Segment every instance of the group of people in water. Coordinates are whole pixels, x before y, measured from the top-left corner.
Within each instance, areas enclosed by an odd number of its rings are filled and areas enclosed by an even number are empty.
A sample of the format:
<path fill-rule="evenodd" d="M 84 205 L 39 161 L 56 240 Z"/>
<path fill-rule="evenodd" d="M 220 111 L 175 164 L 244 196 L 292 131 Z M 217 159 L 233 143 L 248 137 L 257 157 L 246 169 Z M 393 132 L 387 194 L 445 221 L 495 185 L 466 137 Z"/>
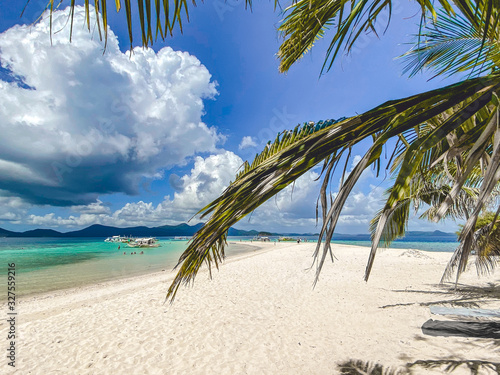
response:
<path fill-rule="evenodd" d="M 134 255 L 137 254 L 135 251 L 134 252 L 130 252 L 130 255 Z M 139 253 L 140 255 L 144 254 L 144 251 L 142 251 Z M 124 251 L 123 254 L 124 255 L 128 254 Z M 118 246 L 118 249 L 120 249 L 120 246 Z"/>

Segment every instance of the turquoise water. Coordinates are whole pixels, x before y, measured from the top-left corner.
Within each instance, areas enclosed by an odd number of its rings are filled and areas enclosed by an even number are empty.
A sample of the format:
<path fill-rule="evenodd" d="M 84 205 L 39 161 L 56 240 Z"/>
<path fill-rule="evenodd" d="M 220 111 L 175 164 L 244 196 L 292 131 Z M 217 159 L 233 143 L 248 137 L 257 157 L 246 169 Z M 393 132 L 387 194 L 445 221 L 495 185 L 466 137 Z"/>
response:
<path fill-rule="evenodd" d="M 177 264 L 177 260 L 187 246 L 187 241 L 173 241 L 169 238 L 159 238 L 162 247 L 144 249 L 144 255 L 139 254 L 141 249 L 134 249 L 118 243 L 105 243 L 102 238 L 71 238 L 67 239 L 55 238 L 0 238 L 0 280 L 1 300 L 6 300 L 6 287 L 2 289 L 1 284 L 7 285 L 7 269 L 9 263 L 15 263 L 16 275 L 16 295 L 21 296 L 46 292 L 85 285 L 164 270 L 169 271 Z M 427 251 L 453 251 L 458 244 L 454 242 L 412 242 L 396 241 L 390 246 L 397 248 L 409 248 Z M 249 251 L 254 251 L 254 248 L 238 245 L 252 239 L 245 237 L 232 237 L 230 246 L 225 254 L 229 256 Z M 348 244 L 362 246 L 370 246 L 370 241 L 335 241 L 334 243 Z M 134 250 L 137 254 L 131 255 Z"/>
<path fill-rule="evenodd" d="M 0 238 L 0 280 L 4 280 L 3 285 L 6 285 L 8 263 L 15 263 L 16 277 L 16 295 L 20 296 L 46 292 L 96 283 L 104 281 L 165 270 L 170 272 L 177 263 L 180 256 L 187 246 L 187 241 L 173 241 L 168 238 L 159 238 L 160 247 L 141 249 L 127 247 L 126 244 L 110 243 L 105 243 L 102 238 L 81 239 L 39 238 Z M 228 255 L 233 255 L 253 248 L 231 245 L 228 250 Z M 1 287 L 0 299 L 6 299 L 6 288 Z M 139 254 L 142 249 L 144 254 Z M 135 251 L 135 255 L 130 254 Z"/>
<path fill-rule="evenodd" d="M 456 249 L 459 244 L 458 242 L 421 242 L 399 241 L 395 241 L 391 243 L 390 248 L 416 249 L 418 250 L 434 252 L 452 252 Z M 371 241 L 338 241 L 332 241 L 334 243 L 371 247 Z"/>
<path fill-rule="evenodd" d="M 391 243 L 390 248 L 416 249 L 418 250 L 434 252 L 454 252 L 459 244 L 458 242 L 445 242 L 431 241 L 427 242 L 413 241 L 396 240 Z M 332 242 L 333 246 L 335 243 L 349 245 L 353 245 L 365 247 L 371 247 L 371 241 L 365 240 L 361 241 L 345 240 L 333 240 Z M 309 236 L 302 236 L 301 239 L 310 242 L 316 242 L 319 237 Z M 230 237 L 233 239 L 238 239 L 249 240 L 249 237 Z M 278 237 L 270 236 L 270 240 L 273 241 L 278 240 Z M 380 247 L 385 247 L 381 245 Z"/>

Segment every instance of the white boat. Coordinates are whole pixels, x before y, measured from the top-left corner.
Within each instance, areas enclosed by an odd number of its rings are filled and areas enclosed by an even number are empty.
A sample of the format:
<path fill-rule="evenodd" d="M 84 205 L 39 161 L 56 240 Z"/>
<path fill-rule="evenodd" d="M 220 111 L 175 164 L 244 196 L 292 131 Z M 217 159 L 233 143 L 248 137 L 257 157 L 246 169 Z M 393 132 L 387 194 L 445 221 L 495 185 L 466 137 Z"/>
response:
<path fill-rule="evenodd" d="M 104 240 L 104 242 L 113 243 L 128 243 L 134 240 L 135 239 L 131 237 L 119 236 L 111 236 L 113 237 L 108 237 L 108 238 Z"/>
<path fill-rule="evenodd" d="M 159 247 L 160 245 L 161 244 L 157 243 L 157 239 L 152 237 L 148 238 L 138 238 L 127 243 L 128 246 L 136 248 L 136 247 L 140 248 L 149 247 Z"/>
<path fill-rule="evenodd" d="M 185 240 L 189 240 L 189 238 L 185 236 L 176 236 L 172 239 L 176 241 Z"/>
<path fill-rule="evenodd" d="M 251 240 L 253 241 L 270 242 L 270 238 L 266 236 L 260 236 L 260 235 L 255 237 Z"/>
<path fill-rule="evenodd" d="M 111 236 L 113 237 L 109 237 L 104 240 L 104 242 L 108 242 L 115 243 L 122 242 L 122 237 L 120 236 Z"/>

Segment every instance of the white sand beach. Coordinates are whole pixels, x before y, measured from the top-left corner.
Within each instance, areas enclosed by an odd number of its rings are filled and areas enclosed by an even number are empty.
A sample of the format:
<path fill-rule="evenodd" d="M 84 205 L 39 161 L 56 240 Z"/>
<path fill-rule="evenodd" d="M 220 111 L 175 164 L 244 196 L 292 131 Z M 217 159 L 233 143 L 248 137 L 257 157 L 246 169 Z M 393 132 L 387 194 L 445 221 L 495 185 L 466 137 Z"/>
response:
<path fill-rule="evenodd" d="M 500 310 L 500 273 L 478 279 L 474 266 L 461 277 L 458 291 L 450 285 L 437 285 L 451 253 L 432 253 L 413 250 L 384 250 L 378 253 L 369 283 L 364 282 L 362 277 L 370 249 L 344 245 L 334 245 L 335 263 L 326 263 L 316 288 L 312 288 L 315 270 L 310 268 L 314 243 L 280 243 L 275 244 L 257 244 L 263 249 L 227 261 L 210 281 L 207 270 L 200 272 L 193 287 L 181 288 L 173 305 L 164 304 L 165 294 L 175 273 L 164 272 L 22 299 L 17 305 L 16 369 L 9 368 L 5 354 L 1 356 L 0 373 L 35 374 L 335 374 L 340 372 L 340 364 L 353 361 L 378 363 L 385 368 L 402 369 L 405 364 L 421 360 L 438 367 L 431 369 L 415 365 L 413 373 L 441 373 L 448 362 L 458 366 L 454 374 L 470 373 L 463 361 L 483 361 L 480 374 L 498 373 L 488 369 L 488 362 L 500 362 L 500 340 L 479 338 L 424 336 L 421 327 L 428 319 L 451 319 L 451 317 L 431 315 L 430 306 L 465 307 Z M 7 322 L 2 318 L 0 329 L 3 345 L 7 348 Z M 2 303 L 0 310 L 6 317 L 7 306 Z"/>

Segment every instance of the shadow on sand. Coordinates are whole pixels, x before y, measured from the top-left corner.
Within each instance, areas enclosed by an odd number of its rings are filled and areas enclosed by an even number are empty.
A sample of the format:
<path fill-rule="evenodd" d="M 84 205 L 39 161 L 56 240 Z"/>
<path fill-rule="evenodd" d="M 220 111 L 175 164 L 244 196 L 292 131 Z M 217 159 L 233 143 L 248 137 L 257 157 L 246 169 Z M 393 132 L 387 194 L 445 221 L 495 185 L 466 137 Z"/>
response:
<path fill-rule="evenodd" d="M 485 286 L 476 286 L 463 284 L 447 283 L 442 284 L 430 285 L 436 289 L 434 290 L 392 290 L 397 293 L 412 293 L 432 295 L 439 297 L 432 301 L 420 303 L 404 303 L 381 306 L 381 308 L 387 308 L 403 306 L 418 305 L 423 306 L 446 305 L 450 305 L 455 307 L 474 308 L 479 308 L 481 303 L 497 301 L 500 301 L 500 287 L 494 283 L 489 283 Z"/>
<path fill-rule="evenodd" d="M 358 360 L 351 360 L 338 364 L 339 373 L 345 375 L 417 375 L 430 371 L 440 374 L 451 374 L 458 370 L 460 374 L 468 373 L 472 375 L 493 374 L 500 374 L 500 362 L 492 362 L 476 360 L 458 360 L 445 359 L 441 360 L 419 360 L 396 367 L 384 366 L 383 364 Z M 489 283 L 485 286 L 475 286 L 463 284 L 446 283 L 432 286 L 435 290 L 392 290 L 397 293 L 414 293 L 435 296 L 432 301 L 424 302 L 403 303 L 381 306 L 383 309 L 402 306 L 418 305 L 423 306 L 450 306 L 454 308 L 479 309 L 484 303 L 500 302 L 500 287 L 494 283 Z M 443 328 L 450 329 L 456 333 L 458 326 L 460 332 L 456 336 L 476 337 L 467 345 L 478 346 L 484 349 L 498 350 L 500 343 L 499 335 L 500 323 L 497 319 L 486 320 L 474 318 L 467 321 L 461 321 L 457 326 L 453 320 L 434 324 L 425 323 L 422 327 L 424 334 L 428 334 L 428 329 Z M 435 335 L 431 334 L 431 337 L 416 335 L 417 340 L 428 340 Z"/>
<path fill-rule="evenodd" d="M 500 374 L 500 363 L 470 360 L 466 361 L 450 360 L 421 360 L 413 362 L 397 368 L 384 366 L 377 363 L 368 362 L 357 360 L 351 360 L 338 365 L 340 374 L 347 375 L 416 375 L 421 373 L 426 370 L 434 370 L 444 374 L 449 374 L 460 369 L 462 375 L 464 370 L 468 370 L 471 375 L 488 374 Z"/>

